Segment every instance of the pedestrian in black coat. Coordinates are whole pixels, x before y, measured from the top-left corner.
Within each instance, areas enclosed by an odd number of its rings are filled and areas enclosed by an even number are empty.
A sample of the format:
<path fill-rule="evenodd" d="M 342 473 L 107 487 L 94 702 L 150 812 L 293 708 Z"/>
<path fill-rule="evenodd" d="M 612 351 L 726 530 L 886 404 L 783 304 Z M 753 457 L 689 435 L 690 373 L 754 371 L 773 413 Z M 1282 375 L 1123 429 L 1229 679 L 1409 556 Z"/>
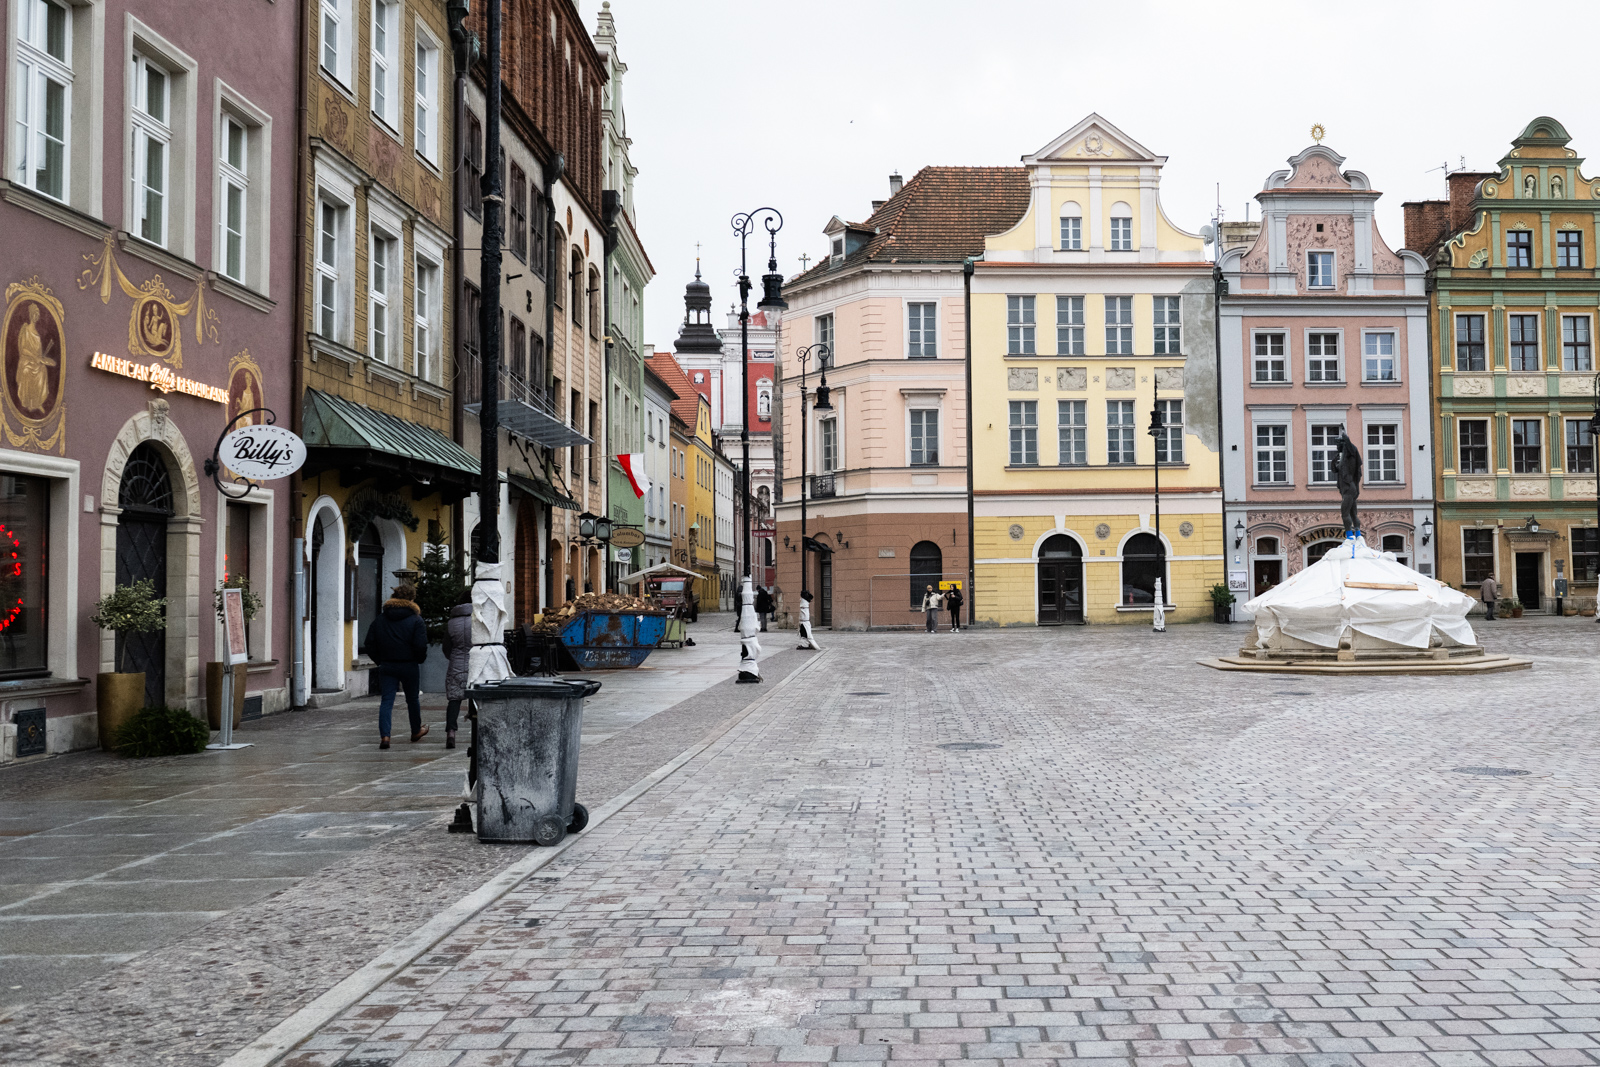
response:
<path fill-rule="evenodd" d="M 393 597 L 384 604 L 378 616 L 369 627 L 364 644 L 365 653 L 377 663 L 380 688 L 380 749 L 390 748 L 392 712 L 398 688 L 404 688 L 412 733 L 411 742 L 419 741 L 429 730 L 421 721 L 419 681 L 419 664 L 426 659 L 428 648 L 427 629 L 415 600 L 415 588 L 408 584 L 401 584 L 394 589 Z"/>
<path fill-rule="evenodd" d="M 765 587 L 758 587 L 755 596 L 755 608 L 759 619 L 761 632 L 767 632 L 768 615 L 773 611 L 773 603 L 771 595 Z"/>

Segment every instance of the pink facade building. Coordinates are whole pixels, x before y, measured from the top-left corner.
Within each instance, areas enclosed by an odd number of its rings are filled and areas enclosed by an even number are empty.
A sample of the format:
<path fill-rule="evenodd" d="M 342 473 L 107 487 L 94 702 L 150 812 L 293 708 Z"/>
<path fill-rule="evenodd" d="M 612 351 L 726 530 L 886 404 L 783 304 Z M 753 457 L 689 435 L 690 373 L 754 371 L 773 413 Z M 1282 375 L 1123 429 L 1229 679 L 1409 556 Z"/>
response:
<path fill-rule="evenodd" d="M 1271 174 L 1259 195 L 1262 226 L 1252 245 L 1224 250 L 1220 263 L 1229 291 L 1220 304 L 1225 527 L 1229 586 L 1241 602 L 1258 595 L 1314 562 L 1344 539 L 1332 461 L 1341 431 L 1346 433 L 1364 458 L 1358 516 L 1367 542 L 1425 573 L 1431 573 L 1432 449 L 1429 432 L 1425 262 L 1415 251 L 1391 251 L 1376 228 L 1374 211 L 1379 195 L 1362 172 L 1342 169 L 1344 158 L 1319 143 L 1290 158 L 1290 168 Z"/>
<path fill-rule="evenodd" d="M 286 707 L 292 572 L 285 518 L 291 504 L 288 480 L 273 481 L 237 500 L 223 497 L 204 467 L 232 416 L 266 406 L 291 425 L 296 171 L 298 4 L 230 4 L 226 13 L 178 0 L 9 0 L 3 12 L 4 171 L 0 179 L 0 295 L 0 536 L 15 559 L 0 581 L 0 723 L 5 755 L 90 747 L 97 743 L 96 676 L 117 669 L 119 640 L 91 622 L 95 602 L 117 586 L 148 577 L 166 602 L 166 630 L 121 641 L 124 670 L 145 673 L 145 702 L 205 711 L 207 664 L 222 657 L 214 591 L 227 578 L 246 577 L 264 603 L 249 626 L 248 715 Z"/>

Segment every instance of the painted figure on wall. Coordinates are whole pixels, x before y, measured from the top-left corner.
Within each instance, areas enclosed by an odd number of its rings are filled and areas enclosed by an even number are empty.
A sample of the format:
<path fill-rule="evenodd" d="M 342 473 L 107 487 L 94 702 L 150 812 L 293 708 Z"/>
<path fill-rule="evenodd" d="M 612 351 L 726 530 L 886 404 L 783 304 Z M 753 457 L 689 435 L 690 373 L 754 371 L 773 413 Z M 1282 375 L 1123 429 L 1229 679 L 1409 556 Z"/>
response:
<path fill-rule="evenodd" d="M 48 411 L 46 407 L 50 393 L 50 369 L 59 365 L 51 356 L 57 352 L 57 338 L 42 339 L 39 330 L 41 307 L 31 301 L 27 306 L 27 320 L 19 330 L 17 339 L 16 398 L 19 408 L 40 418 Z"/>

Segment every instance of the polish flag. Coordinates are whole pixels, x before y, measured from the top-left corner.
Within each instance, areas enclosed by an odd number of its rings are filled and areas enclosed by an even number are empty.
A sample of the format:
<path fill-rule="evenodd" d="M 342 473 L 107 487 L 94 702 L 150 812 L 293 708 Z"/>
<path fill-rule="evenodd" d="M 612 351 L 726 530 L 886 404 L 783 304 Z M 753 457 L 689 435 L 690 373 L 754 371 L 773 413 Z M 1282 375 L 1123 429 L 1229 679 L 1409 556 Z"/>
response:
<path fill-rule="evenodd" d="M 620 454 L 616 457 L 630 483 L 637 498 L 641 498 L 651 489 L 651 484 L 645 474 L 644 467 L 645 456 L 642 452 L 631 454 Z"/>

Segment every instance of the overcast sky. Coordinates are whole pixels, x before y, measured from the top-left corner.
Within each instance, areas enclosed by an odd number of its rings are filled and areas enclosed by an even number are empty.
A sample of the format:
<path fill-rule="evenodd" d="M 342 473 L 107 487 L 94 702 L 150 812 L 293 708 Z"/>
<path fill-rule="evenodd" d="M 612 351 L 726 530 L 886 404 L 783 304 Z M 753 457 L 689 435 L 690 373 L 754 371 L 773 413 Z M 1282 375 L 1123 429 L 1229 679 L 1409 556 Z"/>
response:
<path fill-rule="evenodd" d="M 1490 169 L 1529 120 L 1545 113 L 1564 123 L 1580 156 L 1600 152 L 1600 97 L 1589 58 L 1600 22 L 1595 3 L 1542 2 L 1507 20 L 1506 6 L 1475 3 L 1143 3 L 1093 4 L 1048 0 L 611 0 L 626 74 L 624 96 L 636 185 L 637 228 L 658 273 L 646 292 L 646 341 L 669 350 L 681 322 L 683 285 L 692 277 L 698 241 L 719 317 L 734 301 L 739 249 L 729 222 L 734 213 L 770 204 L 784 214 L 777 261 L 786 276 L 827 250 L 822 228 L 831 215 L 864 220 L 874 198 L 886 198 L 891 170 L 910 178 L 923 165 L 1012 165 L 1094 111 L 1157 154 L 1169 156 L 1161 186 L 1162 205 L 1175 224 L 1194 232 L 1211 218 L 1219 189 L 1226 219 L 1239 220 L 1267 176 L 1308 144 L 1313 123 L 1327 127 L 1325 142 L 1382 190 L 1378 225 L 1391 247 L 1403 246 L 1402 201 L 1443 196 L 1443 166 Z M 765 242 L 751 249 L 751 275 L 765 271 Z M 579 0 L 585 22 L 592 29 L 600 0 Z M 1574 44 L 1565 61 L 1552 33 Z M 1522 56 L 1519 75 L 1507 49 Z"/>

